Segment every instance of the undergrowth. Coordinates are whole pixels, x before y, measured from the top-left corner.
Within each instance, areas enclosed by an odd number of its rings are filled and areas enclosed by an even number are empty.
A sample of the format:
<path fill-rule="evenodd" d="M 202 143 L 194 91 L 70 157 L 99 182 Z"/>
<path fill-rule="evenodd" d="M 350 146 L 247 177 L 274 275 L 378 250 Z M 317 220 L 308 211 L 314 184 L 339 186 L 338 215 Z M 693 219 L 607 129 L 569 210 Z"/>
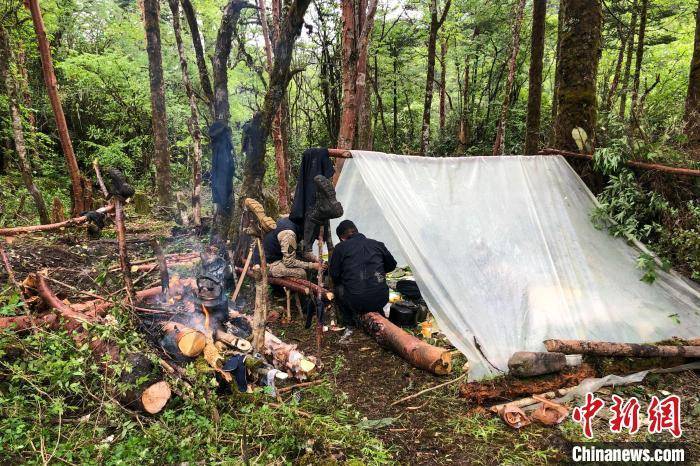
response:
<path fill-rule="evenodd" d="M 118 373 L 130 369 L 126 363 L 116 364 L 107 376 L 86 345 L 79 348 L 65 331 L 40 330 L 19 336 L 11 332 L 0 332 L 0 464 L 41 464 L 55 463 L 84 464 L 169 464 L 201 461 L 217 464 L 303 464 L 323 462 L 344 462 L 368 464 L 383 464 L 390 461 L 390 452 L 362 424 L 361 414 L 351 409 L 345 398 L 325 383 L 299 391 L 285 403 L 270 405 L 275 400 L 261 391 L 250 394 L 226 393 L 216 388 L 212 373 L 189 366 L 187 385 L 178 379 L 167 379 L 176 392 L 164 411 L 158 416 L 147 416 L 125 408 L 117 400 L 121 392 L 130 388 L 119 381 Z M 114 324 L 90 328 L 91 333 L 116 343 L 124 354 L 129 351 L 148 351 L 146 344 L 132 326 L 127 312 L 116 310 Z M 6 293 L 0 314 L 15 313 L 17 299 Z"/>

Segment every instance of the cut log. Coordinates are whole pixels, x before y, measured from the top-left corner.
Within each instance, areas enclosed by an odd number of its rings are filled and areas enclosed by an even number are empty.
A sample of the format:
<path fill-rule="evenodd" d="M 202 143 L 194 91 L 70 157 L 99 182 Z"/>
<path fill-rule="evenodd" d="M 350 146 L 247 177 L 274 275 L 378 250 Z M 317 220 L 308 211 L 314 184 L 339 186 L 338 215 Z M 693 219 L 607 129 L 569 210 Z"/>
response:
<path fill-rule="evenodd" d="M 450 373 L 452 368 L 452 353 L 445 349 L 431 345 L 409 334 L 378 313 L 371 312 L 363 315 L 360 320 L 366 332 L 376 339 L 381 346 L 390 349 L 417 368 L 423 369 L 438 375 L 445 375 Z"/>
<path fill-rule="evenodd" d="M 268 283 L 272 285 L 280 286 L 291 290 L 300 293 L 307 295 L 318 292 L 318 285 L 305 280 L 288 277 L 284 278 L 272 277 L 268 277 Z M 334 298 L 334 294 L 322 287 L 323 296 L 326 301 L 332 301 Z M 249 277 L 255 278 L 255 274 L 252 270 L 248 270 L 246 273 Z M 243 272 L 243 268 L 239 267 L 235 267 L 238 274 Z"/>
<path fill-rule="evenodd" d="M 50 224 L 25 226 L 9 228 L 0 228 L 0 236 L 5 236 L 7 237 L 30 233 L 55 230 L 82 225 L 88 221 L 87 216 L 80 216 L 60 222 Z M 111 204 L 107 206 L 97 209 L 97 213 L 110 213 L 114 211 L 114 205 Z"/>
<path fill-rule="evenodd" d="M 173 339 L 182 355 L 189 357 L 197 357 L 203 352 L 206 345 L 206 336 L 201 332 L 184 325 L 178 322 L 168 321 L 162 324 L 162 328 L 165 333 Z"/>
<path fill-rule="evenodd" d="M 518 377 L 529 377 L 562 371 L 566 366 L 566 357 L 563 353 L 547 352 L 538 352 L 520 351 L 513 354 L 508 362 L 509 371 L 511 375 Z"/>
<path fill-rule="evenodd" d="M 92 317 L 77 311 L 71 306 L 61 301 L 52 291 L 41 274 L 34 274 L 30 277 L 39 296 L 50 306 L 55 309 L 64 320 L 63 327 L 70 332 L 72 337 L 78 346 L 84 344 L 90 337 L 83 324 L 96 322 L 98 317 Z M 121 400 L 127 407 L 132 407 L 133 405 L 151 414 L 156 414 L 164 407 L 170 396 L 163 386 L 166 382 L 148 377 L 146 381 L 139 384 L 135 390 L 126 393 Z M 111 372 L 110 365 L 120 362 L 119 348 L 111 343 L 99 338 L 94 338 L 89 340 L 88 344 L 96 360 L 102 363 L 102 370 L 107 373 Z M 132 368 L 131 372 L 122 374 L 121 378 L 124 383 L 134 383 L 145 375 L 153 373 L 153 365 L 145 355 L 133 353 L 126 356 Z M 145 391 L 149 392 L 148 398 L 145 405 L 142 398 Z M 160 384 L 156 389 L 149 390 L 152 386 Z"/>
<path fill-rule="evenodd" d="M 587 378 L 596 376 L 596 372 L 592 365 L 583 363 L 580 367 L 554 374 L 541 376 L 535 379 L 522 380 L 507 375 L 499 379 L 497 384 L 491 380 L 477 381 L 465 383 L 460 386 L 460 396 L 464 398 L 469 402 L 479 406 L 489 402 L 501 402 L 505 400 L 514 400 L 524 396 L 530 396 L 534 393 L 542 393 L 576 385 Z"/>
<path fill-rule="evenodd" d="M 164 381 L 160 381 L 143 390 L 140 401 L 144 411 L 150 414 L 157 414 L 164 408 L 170 398 L 172 393 L 169 384 Z"/>
<path fill-rule="evenodd" d="M 557 352 L 567 354 L 583 354 L 599 356 L 630 357 L 646 358 L 663 357 L 675 357 L 700 358 L 700 346 L 668 346 L 648 344 L 621 343 L 578 340 L 563 340 L 552 339 L 543 341 L 546 349 L 551 352 Z"/>

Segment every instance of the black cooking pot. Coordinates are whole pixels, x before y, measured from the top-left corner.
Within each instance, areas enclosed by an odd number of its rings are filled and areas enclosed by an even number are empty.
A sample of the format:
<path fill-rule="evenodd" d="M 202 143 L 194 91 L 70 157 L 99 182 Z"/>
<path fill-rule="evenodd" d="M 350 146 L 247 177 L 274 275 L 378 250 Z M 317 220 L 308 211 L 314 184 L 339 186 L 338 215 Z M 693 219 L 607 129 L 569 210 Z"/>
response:
<path fill-rule="evenodd" d="M 399 302 L 392 304 L 390 308 L 389 320 L 397 326 L 406 327 L 412 327 L 416 325 L 417 306 L 411 303 L 404 301 L 399 301 Z"/>

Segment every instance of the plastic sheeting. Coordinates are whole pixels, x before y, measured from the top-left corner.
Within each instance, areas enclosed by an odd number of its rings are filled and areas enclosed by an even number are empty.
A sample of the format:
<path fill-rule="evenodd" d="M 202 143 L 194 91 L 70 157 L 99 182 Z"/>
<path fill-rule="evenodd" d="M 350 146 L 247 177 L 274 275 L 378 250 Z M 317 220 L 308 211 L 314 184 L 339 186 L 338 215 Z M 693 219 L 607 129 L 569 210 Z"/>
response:
<path fill-rule="evenodd" d="M 470 379 L 478 379 L 507 370 L 507 360 L 517 350 L 545 351 L 542 341 L 549 338 L 599 340 L 621 342 L 653 342 L 673 336 L 688 337 L 700 336 L 700 287 L 678 275 L 657 270 L 657 280 L 650 285 L 641 281 L 642 272 L 635 266 L 641 250 L 623 240 L 594 227 L 589 217 L 596 200 L 565 160 L 557 156 L 523 156 L 431 158 L 353 151 L 353 159 L 347 160 L 337 186 L 338 199 L 344 204 L 345 217 L 354 221 L 361 232 L 386 244 L 399 263 L 411 266 L 425 300 L 444 334 L 470 360 Z"/>

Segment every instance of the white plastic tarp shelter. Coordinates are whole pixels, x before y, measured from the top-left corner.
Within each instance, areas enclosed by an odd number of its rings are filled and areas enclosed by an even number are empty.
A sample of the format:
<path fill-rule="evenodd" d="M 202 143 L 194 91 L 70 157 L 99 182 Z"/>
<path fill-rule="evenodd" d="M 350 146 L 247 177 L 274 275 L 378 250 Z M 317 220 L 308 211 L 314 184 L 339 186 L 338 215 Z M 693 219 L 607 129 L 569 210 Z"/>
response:
<path fill-rule="evenodd" d="M 589 219 L 596 199 L 564 159 L 558 156 L 521 156 L 433 158 L 353 151 L 353 158 L 346 161 L 337 186 L 337 194 L 345 209 L 344 217 L 353 220 L 363 234 L 385 243 L 400 264 L 410 265 L 425 300 L 443 333 L 469 359 L 471 380 L 498 373 L 492 366 L 506 372 L 508 358 L 518 350 L 544 351 L 543 340 L 550 338 L 634 342 L 653 342 L 674 336 L 700 337 L 700 287 L 674 273 L 657 269 L 654 284 L 642 282 L 637 260 L 643 247 L 596 228 Z"/>

